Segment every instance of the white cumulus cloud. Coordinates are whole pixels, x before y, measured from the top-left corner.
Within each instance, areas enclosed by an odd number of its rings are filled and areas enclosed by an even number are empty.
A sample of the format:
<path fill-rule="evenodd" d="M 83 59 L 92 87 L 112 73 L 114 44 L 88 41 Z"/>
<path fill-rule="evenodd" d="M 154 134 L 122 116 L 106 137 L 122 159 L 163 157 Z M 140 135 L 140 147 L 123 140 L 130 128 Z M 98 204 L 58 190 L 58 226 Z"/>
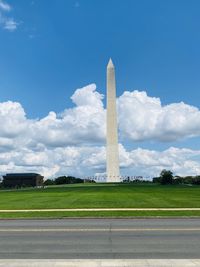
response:
<path fill-rule="evenodd" d="M 102 95 L 96 92 L 96 86 L 93 84 L 80 89 L 77 89 L 71 98 L 75 105 L 74 108 L 64 110 L 62 113 L 57 115 L 55 112 L 50 112 L 47 117 L 46 117 L 31 124 L 31 133 L 33 142 L 37 143 L 39 142 L 47 146 L 58 147 L 62 147 L 70 145 L 81 145 L 86 143 L 91 144 L 103 142 L 105 137 L 105 111 L 103 107 L 102 100 Z"/>
<path fill-rule="evenodd" d="M 150 150 L 146 149 L 139 148 L 131 151 L 126 151 L 122 145 L 120 148 L 120 157 L 121 167 L 125 169 L 125 173 L 128 175 L 134 174 L 141 175 L 147 175 L 154 176 L 159 175 L 162 169 L 169 169 L 173 171 L 177 175 L 196 175 L 200 173 L 200 163 L 198 158 L 200 158 L 200 150 L 195 150 L 180 148 L 171 147 L 163 151 Z"/>
<path fill-rule="evenodd" d="M 97 173 L 105 173 L 106 154 L 105 147 L 105 137 L 106 111 L 103 104 L 103 96 L 96 91 L 96 85 L 92 84 L 75 91 L 71 98 L 75 106 L 65 109 L 62 113 L 57 114 L 52 110 L 47 116 L 40 119 L 28 119 L 26 115 L 25 111 L 20 103 L 9 101 L 0 103 L 0 174 L 8 172 L 38 172 L 48 177 L 53 177 L 58 175 L 69 174 L 83 177 Z M 147 140 L 162 141 L 166 142 L 172 140 L 176 141 L 185 138 L 190 138 L 200 135 L 200 113 L 199 109 L 184 103 L 174 103 L 167 105 L 162 105 L 159 98 L 149 97 L 146 92 L 132 91 L 125 91 L 118 99 L 118 115 L 120 138 L 120 143 L 119 147 L 120 155 L 120 163 L 122 174 L 131 175 L 158 175 L 163 168 L 170 169 L 176 174 L 183 175 L 200 174 L 200 151 L 183 148 L 170 147 L 163 151 L 152 150 L 139 148 L 140 142 Z M 122 145 L 124 140 L 131 142 L 137 141 L 138 148 L 133 150 L 126 148 Z"/>
<path fill-rule="evenodd" d="M 182 102 L 162 106 L 160 99 L 154 97 L 150 97 L 144 92 L 135 91 L 131 92 L 127 91 L 123 93 L 123 95 L 119 97 L 118 102 L 119 126 L 122 137 L 137 141 L 149 140 L 170 141 L 175 141 L 180 139 L 192 137 L 200 135 L 200 112 L 198 108 L 188 105 Z"/>

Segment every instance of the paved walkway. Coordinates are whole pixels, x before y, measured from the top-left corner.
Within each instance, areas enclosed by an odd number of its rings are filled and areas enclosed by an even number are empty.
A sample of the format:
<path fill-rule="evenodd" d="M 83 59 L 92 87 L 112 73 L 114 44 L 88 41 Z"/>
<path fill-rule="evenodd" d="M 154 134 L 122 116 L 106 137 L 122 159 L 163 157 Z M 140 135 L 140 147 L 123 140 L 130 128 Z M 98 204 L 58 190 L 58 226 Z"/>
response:
<path fill-rule="evenodd" d="M 0 260 L 0 267 L 195 267 L 200 266 L 200 259 L 176 259 L 178 260 L 170 259 L 140 259 L 130 260 L 132 259 L 126 260 L 108 260 L 110 259 L 102 260 L 86 260 L 84 259 L 76 260 L 31 260 L 25 259 L 27 260 Z"/>
<path fill-rule="evenodd" d="M 65 212 L 74 211 L 72 212 L 81 211 L 120 211 L 200 211 L 200 208 L 191 208 L 187 207 L 189 208 L 79 208 L 71 209 L 67 208 L 57 209 L 29 209 L 7 210 L 0 210 L 0 213 L 17 212 L 52 212 L 67 211 Z"/>

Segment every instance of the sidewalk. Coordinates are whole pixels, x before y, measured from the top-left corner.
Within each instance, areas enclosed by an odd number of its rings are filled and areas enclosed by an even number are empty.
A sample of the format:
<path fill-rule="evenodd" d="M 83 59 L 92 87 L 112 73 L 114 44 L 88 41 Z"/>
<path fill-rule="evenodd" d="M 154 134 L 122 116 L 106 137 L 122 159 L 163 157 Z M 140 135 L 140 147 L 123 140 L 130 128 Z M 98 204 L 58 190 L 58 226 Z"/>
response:
<path fill-rule="evenodd" d="M 15 260 L 17 259 L 10 260 L 4 259 L 6 260 L 0 260 L 0 267 L 200 267 L 200 259 L 130 259 L 126 260 L 126 259 L 121 260 L 116 259 L 88 260 L 83 259 L 77 260 L 43 260 L 33 259 Z"/>

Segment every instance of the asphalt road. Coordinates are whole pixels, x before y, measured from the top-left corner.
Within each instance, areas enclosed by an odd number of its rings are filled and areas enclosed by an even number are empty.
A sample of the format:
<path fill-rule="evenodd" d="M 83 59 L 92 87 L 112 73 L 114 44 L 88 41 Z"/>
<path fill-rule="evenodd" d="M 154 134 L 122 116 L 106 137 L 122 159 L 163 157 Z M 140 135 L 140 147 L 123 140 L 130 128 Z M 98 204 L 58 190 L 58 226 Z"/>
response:
<path fill-rule="evenodd" d="M 65 219 L 60 220 L 0 220 L 0 259 L 82 259 L 175 259 L 196 259 L 200 258 L 200 219 Z"/>

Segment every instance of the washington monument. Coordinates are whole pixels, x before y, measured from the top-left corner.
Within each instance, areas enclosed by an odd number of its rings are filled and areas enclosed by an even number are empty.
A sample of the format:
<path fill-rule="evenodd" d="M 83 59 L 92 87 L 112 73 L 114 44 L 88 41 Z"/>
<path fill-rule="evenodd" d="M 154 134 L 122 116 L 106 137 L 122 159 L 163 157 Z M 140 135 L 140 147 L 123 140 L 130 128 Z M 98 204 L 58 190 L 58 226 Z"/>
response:
<path fill-rule="evenodd" d="M 116 101 L 116 92 L 115 75 L 115 71 L 113 63 L 111 59 L 110 59 L 108 64 L 107 67 L 107 137 L 107 148 L 106 152 L 107 162 L 107 182 L 120 182 L 119 161 L 118 140 L 117 120 Z"/>

